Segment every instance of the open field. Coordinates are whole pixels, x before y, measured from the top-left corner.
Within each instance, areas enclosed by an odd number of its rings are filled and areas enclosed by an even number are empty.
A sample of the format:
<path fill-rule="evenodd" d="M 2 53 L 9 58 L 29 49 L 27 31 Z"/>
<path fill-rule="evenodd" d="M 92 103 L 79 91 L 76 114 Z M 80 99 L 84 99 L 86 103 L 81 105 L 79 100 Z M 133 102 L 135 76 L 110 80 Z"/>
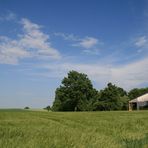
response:
<path fill-rule="evenodd" d="M 130 112 L 68 112 L 48 112 L 36 111 L 14 110 L 0 110 L 0 148 L 72 148 L 121 148 L 148 148 L 148 111 Z"/>

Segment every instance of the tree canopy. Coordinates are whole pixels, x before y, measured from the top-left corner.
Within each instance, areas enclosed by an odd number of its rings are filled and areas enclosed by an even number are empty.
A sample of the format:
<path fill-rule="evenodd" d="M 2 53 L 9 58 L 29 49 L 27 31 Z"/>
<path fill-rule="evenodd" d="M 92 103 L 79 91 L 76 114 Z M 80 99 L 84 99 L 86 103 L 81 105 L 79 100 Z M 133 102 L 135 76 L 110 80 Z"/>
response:
<path fill-rule="evenodd" d="M 58 88 L 56 89 L 55 100 L 53 104 L 53 110 L 58 111 L 79 111 L 90 110 L 92 101 L 96 99 L 97 94 L 97 90 L 94 89 L 92 84 L 86 74 L 80 73 L 75 71 L 71 71 L 68 73 L 68 77 L 65 77 L 62 81 L 62 85 Z"/>
<path fill-rule="evenodd" d="M 130 100 L 138 97 L 146 93 L 148 93 L 148 88 L 135 88 L 131 90 L 128 94 L 128 96 Z"/>
<path fill-rule="evenodd" d="M 100 91 L 100 94 L 98 100 L 95 104 L 96 109 L 94 110 L 121 110 L 128 107 L 126 107 L 126 106 L 128 99 L 126 96 L 127 95 L 126 91 L 119 87 L 116 87 L 118 86 L 111 84 L 113 83 L 108 83 L 106 88 L 105 89 Z"/>
<path fill-rule="evenodd" d="M 51 109 L 51 107 L 49 105 L 44 108 L 44 109 L 48 111 L 52 110 Z"/>
<path fill-rule="evenodd" d="M 56 89 L 55 94 L 55 100 L 53 103 L 52 110 L 55 111 L 87 111 L 108 110 L 127 110 L 128 108 L 128 102 L 129 100 L 137 97 L 144 94 L 144 93 L 148 92 L 148 88 L 144 88 L 138 89 L 137 88 L 133 89 L 128 93 L 122 88 L 112 84 L 113 83 L 108 83 L 106 87 L 102 90 L 98 91 L 94 88 L 91 81 L 86 74 L 77 72 L 78 71 L 71 71 L 67 74 L 69 75 L 63 79 L 59 88 Z"/>

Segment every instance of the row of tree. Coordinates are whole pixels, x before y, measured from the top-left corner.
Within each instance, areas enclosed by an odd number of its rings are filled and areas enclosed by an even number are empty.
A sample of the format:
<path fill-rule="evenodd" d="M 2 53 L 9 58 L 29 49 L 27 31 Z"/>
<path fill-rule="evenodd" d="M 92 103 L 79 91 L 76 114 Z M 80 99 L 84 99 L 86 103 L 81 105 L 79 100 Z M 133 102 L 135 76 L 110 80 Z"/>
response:
<path fill-rule="evenodd" d="M 127 93 L 124 89 L 116 86 L 111 83 L 108 83 L 107 87 L 102 90 L 98 91 L 94 88 L 91 81 L 86 74 L 80 73 L 76 71 L 71 71 L 67 74 L 69 75 L 63 79 L 61 84 L 59 88 L 56 89 L 55 96 L 55 100 L 53 104 L 52 109 L 54 111 L 95 111 L 102 110 L 100 111 L 107 110 L 127 110 L 128 108 L 128 101 L 148 92 L 148 88 L 142 88 L 140 89 L 136 88 Z"/>

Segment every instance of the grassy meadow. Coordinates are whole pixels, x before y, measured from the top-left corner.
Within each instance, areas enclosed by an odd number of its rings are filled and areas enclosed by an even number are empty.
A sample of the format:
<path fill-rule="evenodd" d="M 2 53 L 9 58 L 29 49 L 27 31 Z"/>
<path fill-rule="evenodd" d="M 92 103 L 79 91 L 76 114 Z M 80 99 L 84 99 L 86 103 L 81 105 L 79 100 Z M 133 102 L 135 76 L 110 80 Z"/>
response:
<path fill-rule="evenodd" d="M 0 110 L 0 148 L 148 148 L 148 111 L 118 112 L 120 111 L 114 112 L 49 112 L 37 111 L 15 110 Z"/>

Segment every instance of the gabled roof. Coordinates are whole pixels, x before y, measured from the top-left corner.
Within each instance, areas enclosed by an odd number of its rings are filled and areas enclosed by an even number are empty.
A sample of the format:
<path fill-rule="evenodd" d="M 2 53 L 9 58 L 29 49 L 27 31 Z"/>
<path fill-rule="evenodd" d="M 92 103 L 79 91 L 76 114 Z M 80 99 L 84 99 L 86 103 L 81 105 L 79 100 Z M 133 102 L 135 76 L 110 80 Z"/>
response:
<path fill-rule="evenodd" d="M 148 93 L 147 93 L 143 95 L 134 99 L 129 101 L 130 103 L 139 102 L 144 102 L 148 101 Z"/>

